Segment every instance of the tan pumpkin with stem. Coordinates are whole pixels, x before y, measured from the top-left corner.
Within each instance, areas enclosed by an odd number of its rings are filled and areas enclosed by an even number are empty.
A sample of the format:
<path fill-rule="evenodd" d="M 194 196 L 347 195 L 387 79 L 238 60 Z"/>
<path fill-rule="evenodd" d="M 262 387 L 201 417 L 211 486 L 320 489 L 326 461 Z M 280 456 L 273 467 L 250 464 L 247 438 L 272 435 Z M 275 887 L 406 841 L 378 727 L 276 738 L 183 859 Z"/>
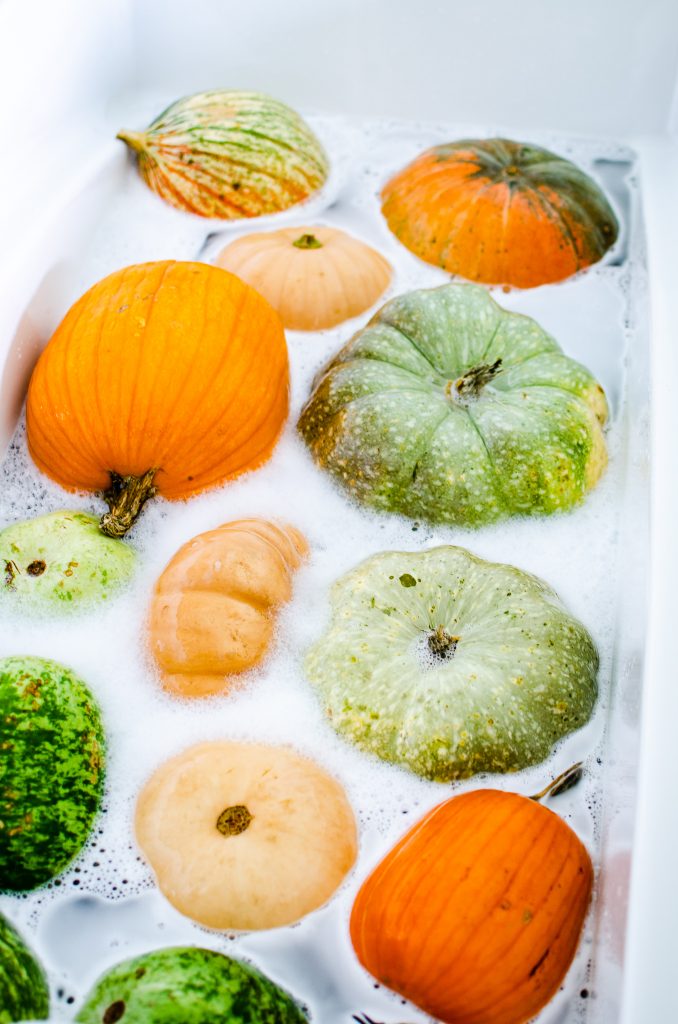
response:
<path fill-rule="evenodd" d="M 233 273 L 256 289 L 278 312 L 286 328 L 304 331 L 318 330 L 332 327 L 369 309 L 388 287 L 392 273 L 390 265 L 381 254 L 363 242 L 336 228 L 317 226 L 289 227 L 270 232 L 252 234 L 239 238 L 225 247 L 216 258 L 217 265 Z"/>
<path fill-rule="evenodd" d="M 273 636 L 276 609 L 291 598 L 293 573 L 307 554 L 308 547 L 303 535 L 293 527 L 254 518 L 230 522 L 195 537 L 178 550 L 157 580 L 151 603 L 149 621 L 149 642 L 164 688 L 182 697 L 208 696 L 230 689 L 232 677 L 256 666 L 266 654 Z"/>
<path fill-rule="evenodd" d="M 206 927 L 228 930 L 266 929 L 291 924 L 328 901 L 353 865 L 357 854 L 357 830 L 354 816 L 341 784 L 316 763 L 287 748 L 250 743 L 208 742 L 194 746 L 161 765 L 146 784 L 138 797 L 135 819 L 136 838 L 156 876 L 159 889 L 180 912 Z"/>

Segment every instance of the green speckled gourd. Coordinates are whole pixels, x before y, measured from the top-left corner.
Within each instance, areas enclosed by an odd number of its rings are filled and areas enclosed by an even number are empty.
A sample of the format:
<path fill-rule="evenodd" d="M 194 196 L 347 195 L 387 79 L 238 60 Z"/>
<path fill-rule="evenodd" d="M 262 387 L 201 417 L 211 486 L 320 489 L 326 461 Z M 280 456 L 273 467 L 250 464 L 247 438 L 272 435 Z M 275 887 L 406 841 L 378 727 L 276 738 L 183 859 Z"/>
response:
<path fill-rule="evenodd" d="M 417 553 L 385 552 L 372 556 L 336 582 L 331 591 L 332 618 L 328 628 L 306 656 L 306 670 L 336 731 L 360 748 L 432 780 L 445 781 L 468 777 L 480 772 L 513 772 L 545 760 L 556 741 L 587 723 L 596 700 L 598 656 L 590 634 L 565 609 L 547 583 L 512 566 L 487 562 L 459 547 L 444 546 Z"/>
<path fill-rule="evenodd" d="M 232 90 L 216 90 L 185 97 L 175 102 L 156 118 L 145 132 L 122 131 L 117 135 L 137 154 L 140 173 L 150 188 L 168 203 L 182 210 L 203 216 L 229 219 L 260 216 L 284 210 L 306 199 L 324 184 L 328 173 L 328 160 L 321 144 L 304 120 L 286 104 L 261 93 Z"/>
<path fill-rule="evenodd" d="M 357 500 L 373 508 L 444 524 L 478 526 L 515 515 L 548 514 L 576 506 L 599 479 L 607 460 L 603 430 L 608 408 L 602 388 L 585 367 L 564 355 L 556 341 L 531 318 L 503 310 L 482 287 L 474 285 L 446 285 L 435 289 L 410 292 L 386 303 L 365 328 L 355 335 L 319 376 L 299 421 L 299 430 L 314 457 Z"/>
<path fill-rule="evenodd" d="M 59 874 L 81 850 L 89 835 L 100 804 L 103 789 L 105 740 L 98 707 L 86 684 L 70 670 L 55 662 L 36 657 L 11 657 L 0 660 L 0 862 L 0 890 L 20 891 L 33 889 Z"/>
<path fill-rule="evenodd" d="M 0 1024 L 32 1019 L 37 1020 L 47 1019 L 49 1015 L 49 991 L 45 975 L 40 965 L 17 932 L 0 913 Z"/>
<path fill-rule="evenodd" d="M 213 951 L 191 947 L 178 947 L 158 950 L 123 962 L 114 967 L 98 980 L 75 1019 L 82 1024 L 113 1024 L 121 1020 L 126 1024 L 252 1024 L 306 1024 L 307 1017 L 288 994 L 252 967 Z"/>
<path fill-rule="evenodd" d="M 135 552 L 122 541 L 107 537 L 99 530 L 97 518 L 82 512 L 62 511 L 44 515 L 12 525 L 0 532 L 0 567 L 3 571 L 3 598 L 32 611 L 71 611 L 96 602 L 107 600 L 116 590 L 130 579 L 135 567 Z"/>

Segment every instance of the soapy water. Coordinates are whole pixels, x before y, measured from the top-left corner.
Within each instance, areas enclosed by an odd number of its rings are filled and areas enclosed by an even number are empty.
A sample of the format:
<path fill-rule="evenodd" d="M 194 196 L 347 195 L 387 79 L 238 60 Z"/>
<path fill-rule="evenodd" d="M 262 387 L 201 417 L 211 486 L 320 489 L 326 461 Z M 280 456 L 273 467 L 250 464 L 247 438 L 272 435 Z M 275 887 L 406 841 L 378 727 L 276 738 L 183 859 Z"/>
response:
<path fill-rule="evenodd" d="M 612 144 L 576 143 L 530 136 L 583 166 L 608 190 L 624 224 L 620 241 L 601 264 L 569 281 L 524 292 L 491 289 L 500 305 L 533 316 L 597 376 L 610 398 L 609 466 L 598 486 L 575 512 L 543 519 L 518 519 L 476 531 L 437 526 L 369 512 L 351 503 L 313 463 L 294 429 L 314 375 L 371 313 L 327 331 L 309 333 L 287 332 L 292 384 L 290 421 L 269 463 L 257 471 L 188 502 L 152 501 L 127 540 L 139 554 L 135 581 L 108 605 L 66 618 L 27 618 L 0 607 L 4 622 L 1 656 L 31 654 L 63 662 L 88 682 L 101 705 L 109 742 L 106 800 L 90 843 L 69 871 L 36 893 L 1 897 L 0 906 L 23 929 L 51 976 L 54 1020 L 67 1020 L 101 971 L 123 959 L 163 945 L 196 944 L 250 959 L 307 1005 L 315 1022 L 339 1024 L 364 1011 L 376 1021 L 422 1021 L 428 1018 L 374 982 L 357 964 L 347 935 L 350 906 L 360 882 L 410 825 L 450 794 L 485 785 L 531 794 L 576 761 L 584 761 L 585 775 L 577 787 L 555 798 L 551 806 L 577 831 L 595 858 L 599 842 L 606 721 L 614 662 L 620 563 L 618 534 L 625 491 L 624 406 L 625 352 L 633 337 L 631 287 L 643 271 L 629 228 L 635 193 L 632 153 Z M 381 550 L 417 550 L 445 543 L 460 544 L 484 558 L 513 564 L 546 579 L 591 633 L 600 651 L 599 702 L 589 725 L 560 743 L 546 763 L 511 776 L 482 776 L 452 785 L 433 784 L 357 751 L 336 737 L 303 674 L 303 652 L 320 635 L 329 617 L 328 590 L 334 580 L 365 558 Z M 292 927 L 236 936 L 207 931 L 181 916 L 159 894 L 135 844 L 132 823 L 136 793 L 156 766 L 193 743 L 222 738 L 291 745 L 321 763 L 343 783 L 359 821 L 360 851 L 356 866 L 329 905 Z M 271 517 L 298 527 L 310 543 L 311 555 L 295 576 L 293 600 L 279 612 L 274 648 L 261 667 L 239 678 L 222 697 L 182 703 L 161 691 L 145 646 L 144 626 L 152 584 L 177 549 L 192 537 L 229 520 L 253 516 Z M 320 200 L 268 222 L 337 225 L 378 248 L 393 263 L 394 277 L 384 299 L 411 289 L 446 283 L 449 275 L 416 259 L 390 234 L 379 212 L 378 194 L 381 183 L 428 145 L 489 132 L 458 127 L 312 119 L 338 170 Z M 120 266 L 152 259 L 213 259 L 223 244 L 242 234 L 262 229 L 262 222 L 222 226 L 171 210 L 147 190 L 130 166 L 126 184 L 99 221 L 80 263 L 77 293 Z M 22 422 L 0 471 L 0 525 L 63 508 L 102 512 L 102 501 L 91 495 L 70 495 L 41 475 L 29 459 Z M 594 937 L 591 920 L 563 989 L 539 1017 L 543 1024 L 578 1020 L 588 1004 L 582 995 Z"/>

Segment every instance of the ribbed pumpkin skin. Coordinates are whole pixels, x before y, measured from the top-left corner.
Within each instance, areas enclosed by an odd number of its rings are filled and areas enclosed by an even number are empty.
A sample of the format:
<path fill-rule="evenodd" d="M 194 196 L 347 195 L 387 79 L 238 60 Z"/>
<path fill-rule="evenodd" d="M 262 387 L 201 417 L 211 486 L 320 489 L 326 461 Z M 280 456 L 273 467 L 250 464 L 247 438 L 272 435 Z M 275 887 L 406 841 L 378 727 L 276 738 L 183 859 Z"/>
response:
<path fill-rule="evenodd" d="M 185 697 L 198 697 L 225 691 L 232 681 L 228 677 L 252 668 L 263 659 L 272 639 L 277 608 L 291 597 L 293 574 L 308 550 L 304 537 L 291 526 L 280 526 L 258 518 L 231 522 L 193 538 L 176 553 L 156 582 L 149 617 L 149 644 L 166 690 Z"/>
<path fill-rule="evenodd" d="M 371 754 L 435 781 L 447 782 L 485 772 L 515 772 L 547 759 L 554 745 L 566 735 L 584 726 L 591 716 L 597 696 L 598 653 L 585 627 L 572 617 L 546 582 L 510 565 L 488 562 L 459 547 L 447 545 L 416 552 L 387 551 L 374 554 L 337 580 L 330 591 L 331 617 L 325 631 L 307 653 L 304 666 L 333 728 L 350 743 Z M 436 656 L 431 644 L 437 634 L 442 645 L 443 653 Z"/>
<path fill-rule="evenodd" d="M 284 210 L 306 199 L 324 184 L 328 173 L 328 159 L 318 139 L 300 116 L 285 104 L 261 93 L 219 90 L 189 96 L 174 103 L 155 119 L 145 133 L 121 132 L 118 136 L 137 152 L 140 173 L 151 189 L 174 207 L 206 217 L 229 219 L 260 216 Z"/>
<path fill-rule="evenodd" d="M 562 280 L 600 260 L 617 239 L 619 227 L 614 212 L 599 186 L 574 164 L 542 148 L 501 139 L 459 141 L 429 149 L 389 181 L 382 192 L 382 211 L 391 230 L 406 247 L 425 261 L 473 281 L 526 288 Z"/>
<path fill-rule="evenodd" d="M 391 267 L 383 256 L 374 249 L 343 231 L 325 226 L 304 226 L 248 235 L 232 242 L 221 251 L 215 263 L 240 277 L 263 295 L 279 313 L 285 327 L 294 330 L 311 331 L 330 328 L 369 309 L 384 292 L 391 278 Z"/>
<path fill-rule="evenodd" d="M 564 355 L 557 343 L 535 320 L 500 308 L 484 288 L 469 284 L 450 284 L 400 295 L 386 303 L 316 376 L 313 391 L 300 416 L 298 428 L 317 464 L 331 474 L 355 499 L 375 509 L 452 525 L 479 526 L 514 515 L 542 515 L 567 510 L 580 503 L 602 474 L 608 460 L 603 430 L 607 417 L 607 403 L 602 388 L 585 367 Z M 480 372 L 490 377 L 476 393 L 464 393 L 464 383 Z"/>
<path fill-rule="evenodd" d="M 530 799 L 512 793 L 482 789 L 451 798 L 430 812 L 395 846 L 363 884 L 353 905 L 350 934 L 358 959 L 373 976 L 446 1024 L 525 1024 L 555 995 L 574 957 L 591 896 L 593 871 L 588 852 L 573 831 L 555 814 Z"/>
<path fill-rule="evenodd" d="M 140 476 L 157 466 L 155 485 L 164 498 L 182 499 L 260 465 L 269 457 L 288 413 L 288 362 L 284 333 L 278 315 L 255 291 L 227 272 L 201 263 L 167 261 L 129 266 L 100 281 L 71 308 L 43 351 L 30 380 L 27 405 L 28 446 L 38 468 L 69 490 L 102 490 L 109 486 L 112 474 Z"/>

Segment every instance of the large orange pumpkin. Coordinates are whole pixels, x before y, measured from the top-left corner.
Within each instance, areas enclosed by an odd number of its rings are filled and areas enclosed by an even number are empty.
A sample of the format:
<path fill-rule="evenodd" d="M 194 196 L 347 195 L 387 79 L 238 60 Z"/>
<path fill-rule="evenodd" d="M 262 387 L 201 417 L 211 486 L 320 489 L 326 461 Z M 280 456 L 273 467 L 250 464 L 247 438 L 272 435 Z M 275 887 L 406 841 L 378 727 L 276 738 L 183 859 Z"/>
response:
<path fill-rule="evenodd" d="M 288 412 L 288 360 L 283 328 L 278 315 L 256 291 L 226 271 L 202 263 L 165 261 L 131 266 L 114 273 L 96 284 L 72 307 L 48 343 L 37 364 L 30 383 L 27 407 L 28 447 L 38 467 L 68 490 L 104 491 L 111 510 L 102 520 L 103 531 L 118 537 L 128 529 L 146 499 L 157 492 L 169 499 L 183 499 L 262 464 L 272 451 Z"/>
<path fill-rule="evenodd" d="M 529 287 L 562 280 L 601 259 L 618 237 L 618 223 L 609 202 L 597 184 L 573 163 L 542 148 L 503 139 L 462 140 L 427 150 L 390 180 L 382 191 L 382 210 L 389 226 L 402 243 L 423 260 L 473 281 Z"/>
<path fill-rule="evenodd" d="M 528 798 L 504 791 L 479 790 L 453 797 L 427 814 L 390 852 L 361 887 L 351 914 L 351 936 L 358 958 L 370 974 L 446 1024 L 523 1024 L 532 1018 L 556 993 L 574 956 L 591 895 L 593 872 L 589 855 L 577 836 L 557 815 Z"/>

